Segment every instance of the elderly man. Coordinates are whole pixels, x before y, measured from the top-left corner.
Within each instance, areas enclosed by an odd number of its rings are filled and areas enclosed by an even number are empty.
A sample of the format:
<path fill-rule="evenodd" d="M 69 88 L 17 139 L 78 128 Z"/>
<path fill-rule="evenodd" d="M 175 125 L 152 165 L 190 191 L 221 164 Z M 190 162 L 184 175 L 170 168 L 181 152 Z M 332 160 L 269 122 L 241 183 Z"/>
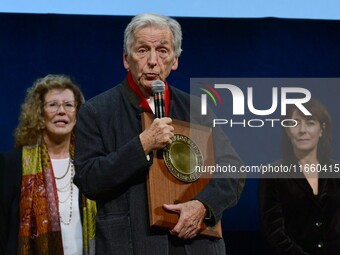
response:
<path fill-rule="evenodd" d="M 198 234 L 203 220 L 212 226 L 220 219 L 225 209 L 235 205 L 239 197 L 241 180 L 235 179 L 214 179 L 198 194 L 189 201 L 181 204 L 164 205 L 164 209 L 178 213 L 179 221 L 171 231 L 151 228 L 149 224 L 146 178 L 149 168 L 152 163 L 152 151 L 161 149 L 170 144 L 174 135 L 174 129 L 172 125 L 172 118 L 190 121 L 189 107 L 190 101 L 187 94 L 167 84 L 166 80 L 171 71 L 178 69 L 178 61 L 181 51 L 182 32 L 179 23 L 171 18 L 154 14 L 142 14 L 133 18 L 126 28 L 124 36 L 124 45 L 123 62 L 128 74 L 122 83 L 89 100 L 80 110 L 77 121 L 75 162 L 76 166 L 75 182 L 84 194 L 97 202 L 97 213 L 96 254 L 158 254 L 225 254 L 224 240 L 204 237 Z M 165 84 L 165 112 L 168 117 L 156 118 L 148 129 L 142 131 L 140 116 L 141 112 L 153 112 L 153 96 L 151 85 L 154 80 L 162 80 Z M 241 163 L 226 137 L 221 135 L 219 139 L 217 161 L 239 166 Z"/>

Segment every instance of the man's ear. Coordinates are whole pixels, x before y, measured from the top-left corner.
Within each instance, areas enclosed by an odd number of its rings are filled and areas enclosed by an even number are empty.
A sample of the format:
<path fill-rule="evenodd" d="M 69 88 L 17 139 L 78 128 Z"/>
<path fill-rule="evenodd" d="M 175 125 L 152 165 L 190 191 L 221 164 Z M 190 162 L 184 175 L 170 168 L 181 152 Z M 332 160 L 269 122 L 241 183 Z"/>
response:
<path fill-rule="evenodd" d="M 177 70 L 178 66 L 178 56 L 176 56 L 173 62 L 173 64 L 171 70 L 174 70 L 172 71 Z"/>
<path fill-rule="evenodd" d="M 127 54 L 125 50 L 124 49 L 123 56 L 123 61 L 124 67 L 126 70 L 130 70 L 129 69 L 128 54 Z"/>

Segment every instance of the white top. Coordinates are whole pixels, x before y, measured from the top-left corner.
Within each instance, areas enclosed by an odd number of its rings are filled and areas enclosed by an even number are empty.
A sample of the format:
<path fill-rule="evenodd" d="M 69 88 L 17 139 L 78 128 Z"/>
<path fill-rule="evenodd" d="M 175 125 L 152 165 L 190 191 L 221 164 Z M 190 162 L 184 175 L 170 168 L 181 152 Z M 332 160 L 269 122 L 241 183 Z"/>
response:
<path fill-rule="evenodd" d="M 146 99 L 153 113 L 155 113 L 154 98 L 155 97 L 151 96 L 150 97 Z"/>
<path fill-rule="evenodd" d="M 64 255 L 82 255 L 83 252 L 82 226 L 81 222 L 79 206 L 79 191 L 77 187 L 72 183 L 72 206 L 71 203 L 71 190 L 70 186 L 71 176 L 71 166 L 74 170 L 73 162 L 69 166 L 70 158 L 65 158 L 63 159 L 51 159 L 52 165 L 54 172 L 56 184 L 58 191 L 59 206 L 60 220 L 62 239 L 64 251 Z M 72 214 L 70 218 L 70 209 L 72 209 Z M 64 176 L 66 176 L 58 180 L 57 178 Z M 66 171 L 68 173 L 65 175 Z M 69 223 L 68 225 L 64 223 Z"/>

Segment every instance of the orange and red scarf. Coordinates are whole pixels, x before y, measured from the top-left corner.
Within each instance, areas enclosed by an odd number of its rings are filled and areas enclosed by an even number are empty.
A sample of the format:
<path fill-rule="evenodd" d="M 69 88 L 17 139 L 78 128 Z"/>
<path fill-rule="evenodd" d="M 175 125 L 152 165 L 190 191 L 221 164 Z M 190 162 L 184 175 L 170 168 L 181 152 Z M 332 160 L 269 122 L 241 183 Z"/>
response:
<path fill-rule="evenodd" d="M 22 171 L 23 171 L 21 188 L 20 203 L 18 254 L 33 255 L 43 255 L 47 254 L 52 255 L 63 255 L 63 248 L 60 223 L 58 195 L 51 162 L 45 143 L 32 146 L 24 146 L 22 152 L 22 158 L 23 162 Z M 87 199 L 83 196 L 82 202 L 83 218 L 83 238 L 84 254 L 94 254 L 95 224 L 96 207 L 95 202 Z M 72 143 L 69 150 L 72 159 L 75 152 Z"/>

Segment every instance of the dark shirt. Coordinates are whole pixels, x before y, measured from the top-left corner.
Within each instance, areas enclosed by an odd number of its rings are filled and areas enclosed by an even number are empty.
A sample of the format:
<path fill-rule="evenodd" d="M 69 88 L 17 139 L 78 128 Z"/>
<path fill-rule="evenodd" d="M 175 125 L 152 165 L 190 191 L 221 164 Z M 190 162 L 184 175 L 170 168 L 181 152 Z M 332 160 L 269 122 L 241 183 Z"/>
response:
<path fill-rule="evenodd" d="M 336 178 L 319 178 L 318 195 L 314 195 L 311 187 L 302 174 L 302 178 L 286 179 L 261 179 L 259 189 L 260 208 L 263 231 L 270 245 L 277 252 L 274 254 L 295 255 L 299 254 L 320 255 L 340 255 L 340 179 Z M 333 165 L 338 163 L 332 162 Z"/>

